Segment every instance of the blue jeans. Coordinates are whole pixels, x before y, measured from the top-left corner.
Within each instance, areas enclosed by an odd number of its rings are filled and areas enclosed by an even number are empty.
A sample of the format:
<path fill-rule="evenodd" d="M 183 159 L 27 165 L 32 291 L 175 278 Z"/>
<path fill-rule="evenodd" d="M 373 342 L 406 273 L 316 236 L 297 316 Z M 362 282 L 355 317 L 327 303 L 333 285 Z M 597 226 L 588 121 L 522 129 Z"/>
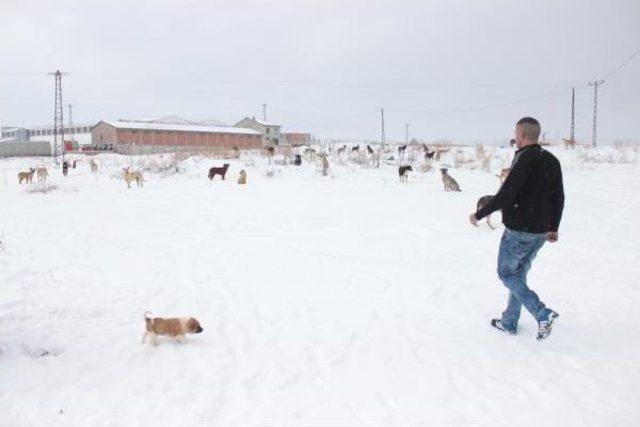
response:
<path fill-rule="evenodd" d="M 537 321 L 545 320 L 550 312 L 540 300 L 536 293 L 529 289 L 527 285 L 527 274 L 531 267 L 531 263 L 546 240 L 546 233 L 535 234 L 511 230 L 506 228 L 501 240 L 498 259 L 498 276 L 510 291 L 507 308 L 502 314 L 501 320 L 504 327 L 515 333 L 523 304 Z"/>

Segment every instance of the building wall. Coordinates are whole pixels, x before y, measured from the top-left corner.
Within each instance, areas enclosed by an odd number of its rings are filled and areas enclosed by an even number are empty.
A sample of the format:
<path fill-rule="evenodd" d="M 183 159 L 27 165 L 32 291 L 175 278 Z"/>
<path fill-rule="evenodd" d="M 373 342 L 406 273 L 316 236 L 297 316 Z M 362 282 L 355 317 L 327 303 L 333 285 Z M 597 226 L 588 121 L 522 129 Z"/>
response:
<path fill-rule="evenodd" d="M 0 142 L 0 157 L 21 157 L 44 156 L 52 156 L 52 149 L 50 143 L 46 141 L 24 141 L 22 142 Z"/>
<path fill-rule="evenodd" d="M 235 127 L 242 128 L 249 128 L 257 131 L 262 134 L 262 141 L 264 145 L 275 145 L 283 143 L 281 134 L 280 130 L 280 126 L 275 126 L 265 125 L 250 118 L 245 118 L 233 126 Z"/>
<path fill-rule="evenodd" d="M 235 145 L 240 149 L 257 149 L 262 147 L 262 135 L 254 135 L 230 133 L 208 132 L 189 132 L 179 131 L 118 129 L 106 123 L 100 123 L 94 129 L 92 133 L 93 140 L 95 145 L 106 144 L 128 145 L 161 147 L 165 147 L 167 152 L 175 148 L 190 147 L 204 149 L 232 149 Z"/>
<path fill-rule="evenodd" d="M 117 143 L 117 135 L 116 128 L 112 126 L 102 122 L 95 126 L 92 130 L 91 135 L 91 139 L 92 145 L 113 144 Z"/>

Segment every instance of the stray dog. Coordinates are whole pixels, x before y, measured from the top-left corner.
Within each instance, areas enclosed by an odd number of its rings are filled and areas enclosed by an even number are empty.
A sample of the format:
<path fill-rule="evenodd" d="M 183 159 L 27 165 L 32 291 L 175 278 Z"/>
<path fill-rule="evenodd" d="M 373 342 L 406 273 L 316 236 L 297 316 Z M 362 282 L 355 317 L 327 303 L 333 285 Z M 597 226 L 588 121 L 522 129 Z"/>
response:
<path fill-rule="evenodd" d="M 93 158 L 92 160 L 91 158 L 90 163 L 90 168 L 92 173 L 97 173 L 98 169 L 98 165 Z"/>
<path fill-rule="evenodd" d="M 374 150 L 369 146 L 371 145 L 367 145 L 367 151 L 370 155 L 374 154 Z"/>
<path fill-rule="evenodd" d="M 357 146 L 354 146 L 350 149 L 352 149 L 352 153 L 354 152 L 358 152 L 359 150 L 359 145 L 355 145 Z"/>
<path fill-rule="evenodd" d="M 346 145 L 341 146 L 343 147 L 338 148 L 337 153 L 339 155 L 343 154 L 347 147 Z"/>
<path fill-rule="evenodd" d="M 69 165 L 67 161 L 64 161 L 62 165 L 63 176 L 67 176 L 68 175 L 68 171 Z"/>
<path fill-rule="evenodd" d="M 39 183 L 41 181 L 46 181 L 47 177 L 49 176 L 48 171 L 46 167 L 39 167 L 41 168 L 37 168 L 36 171 Z"/>
<path fill-rule="evenodd" d="M 449 169 L 445 168 L 440 169 L 440 170 L 442 174 L 442 179 L 444 186 L 444 190 L 447 191 L 461 191 L 459 184 L 449 175 L 448 174 L 448 170 Z"/>
<path fill-rule="evenodd" d="M 500 174 L 496 176 L 499 177 L 502 184 L 505 181 L 511 171 L 511 168 L 502 168 Z"/>
<path fill-rule="evenodd" d="M 408 182 L 408 172 L 413 170 L 411 165 L 403 165 L 398 168 L 399 177 L 401 182 Z"/>
<path fill-rule="evenodd" d="M 265 148 L 269 157 L 272 157 L 274 155 L 275 151 L 274 147 L 270 146 Z"/>
<path fill-rule="evenodd" d="M 230 165 L 228 163 L 224 163 L 222 167 L 211 167 L 208 173 L 208 177 L 211 181 L 217 174 L 221 175 L 223 181 L 225 179 L 226 173 Z M 268 147 L 267 151 L 271 153 L 273 153 L 273 147 Z M 268 150 L 271 149 L 270 151 Z"/>
<path fill-rule="evenodd" d="M 425 154 L 425 160 L 429 162 L 431 162 L 435 154 L 435 151 L 431 152 L 426 151 Z"/>
<path fill-rule="evenodd" d="M 403 145 L 398 147 L 398 151 L 399 155 L 404 153 L 407 147 L 407 145 Z"/>
<path fill-rule="evenodd" d="M 321 156 L 322 160 L 322 174 L 323 176 L 327 176 L 329 167 L 329 163 L 327 158 L 325 154 Z"/>
<path fill-rule="evenodd" d="M 145 343 L 147 336 L 150 336 L 151 344 L 158 347 L 159 343 L 157 339 L 158 334 L 168 336 L 180 342 L 183 342 L 187 333 L 201 333 L 203 329 L 198 321 L 194 318 L 149 318 L 150 312 L 144 312 L 145 330 L 142 337 L 142 343 Z"/>
<path fill-rule="evenodd" d="M 481 196 L 477 203 L 477 210 L 475 211 L 479 211 L 481 209 L 495 197 L 492 195 Z M 491 224 L 490 219 L 491 214 L 489 214 L 486 218 L 488 226 L 492 229 L 496 228 Z"/>
<path fill-rule="evenodd" d="M 125 181 L 126 181 L 128 188 L 132 188 L 130 186 L 131 182 L 135 181 L 136 182 L 138 187 L 143 186 L 144 179 L 143 174 L 141 171 L 137 171 L 131 172 L 129 171 L 129 167 L 125 168 L 123 168 L 123 176 Z"/>
<path fill-rule="evenodd" d="M 22 172 L 18 173 L 19 184 L 22 184 L 23 179 L 24 180 L 28 183 L 32 183 L 33 176 L 36 170 L 37 169 L 32 168 L 31 167 L 29 172 Z"/>
<path fill-rule="evenodd" d="M 241 170 L 239 173 L 238 184 L 246 184 L 247 179 L 247 175 L 245 170 Z"/>
<path fill-rule="evenodd" d="M 302 159 L 300 154 L 296 154 L 294 157 L 293 164 L 296 166 L 300 166 L 302 163 Z"/>

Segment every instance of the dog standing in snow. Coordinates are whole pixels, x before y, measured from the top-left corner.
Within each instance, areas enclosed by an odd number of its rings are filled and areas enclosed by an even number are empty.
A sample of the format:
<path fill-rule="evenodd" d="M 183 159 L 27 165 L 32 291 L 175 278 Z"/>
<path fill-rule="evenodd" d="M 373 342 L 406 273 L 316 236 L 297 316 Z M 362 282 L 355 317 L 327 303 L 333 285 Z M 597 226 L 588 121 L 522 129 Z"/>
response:
<path fill-rule="evenodd" d="M 137 183 L 137 186 L 143 186 L 144 179 L 142 171 L 138 171 L 130 172 L 129 167 L 125 168 L 123 168 L 123 176 L 125 181 L 126 181 L 128 188 L 131 188 L 130 184 L 134 181 Z"/>
<path fill-rule="evenodd" d="M 399 177 L 401 182 L 408 182 L 408 172 L 413 170 L 411 165 L 404 165 L 399 167 L 398 171 Z"/>
<path fill-rule="evenodd" d="M 22 184 L 23 180 L 27 183 L 32 183 L 33 176 L 36 170 L 34 168 L 30 168 L 29 172 L 20 172 L 18 175 L 19 184 Z"/>
<path fill-rule="evenodd" d="M 38 182 L 46 181 L 47 177 L 49 176 L 48 171 L 46 167 L 40 167 L 36 169 L 37 176 L 38 178 Z"/>
<path fill-rule="evenodd" d="M 209 180 L 213 180 L 213 178 L 217 175 L 221 175 L 222 179 L 223 180 L 224 180 L 228 169 L 230 165 L 228 163 L 224 163 L 222 167 L 213 167 L 209 169 L 208 176 Z M 274 148 L 272 147 L 267 147 L 270 148 Z"/>

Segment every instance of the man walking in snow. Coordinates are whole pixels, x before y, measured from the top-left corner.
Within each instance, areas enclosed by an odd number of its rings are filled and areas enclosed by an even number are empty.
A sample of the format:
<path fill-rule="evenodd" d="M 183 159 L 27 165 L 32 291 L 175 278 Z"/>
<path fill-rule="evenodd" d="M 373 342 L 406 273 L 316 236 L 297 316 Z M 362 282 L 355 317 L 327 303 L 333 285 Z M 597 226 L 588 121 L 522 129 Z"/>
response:
<path fill-rule="evenodd" d="M 490 202 L 469 217 L 472 225 L 496 210 L 501 209 L 503 222 L 506 227 L 500 243 L 498 259 L 498 276 L 509 290 L 508 304 L 500 319 L 492 319 L 491 325 L 499 330 L 516 335 L 519 317 L 523 305 L 537 321 L 539 325 L 537 339 L 542 340 L 550 334 L 554 320 L 558 317 L 558 313 L 549 309 L 527 285 L 527 274 L 537 253 L 546 241 L 553 242 L 558 241 L 558 230 L 564 205 L 564 195 L 561 168 L 558 159 L 539 145 L 538 140 L 541 130 L 539 122 L 530 116 L 518 120 L 515 131 L 515 142 L 517 149 L 512 162 L 511 171 L 498 192 Z"/>

